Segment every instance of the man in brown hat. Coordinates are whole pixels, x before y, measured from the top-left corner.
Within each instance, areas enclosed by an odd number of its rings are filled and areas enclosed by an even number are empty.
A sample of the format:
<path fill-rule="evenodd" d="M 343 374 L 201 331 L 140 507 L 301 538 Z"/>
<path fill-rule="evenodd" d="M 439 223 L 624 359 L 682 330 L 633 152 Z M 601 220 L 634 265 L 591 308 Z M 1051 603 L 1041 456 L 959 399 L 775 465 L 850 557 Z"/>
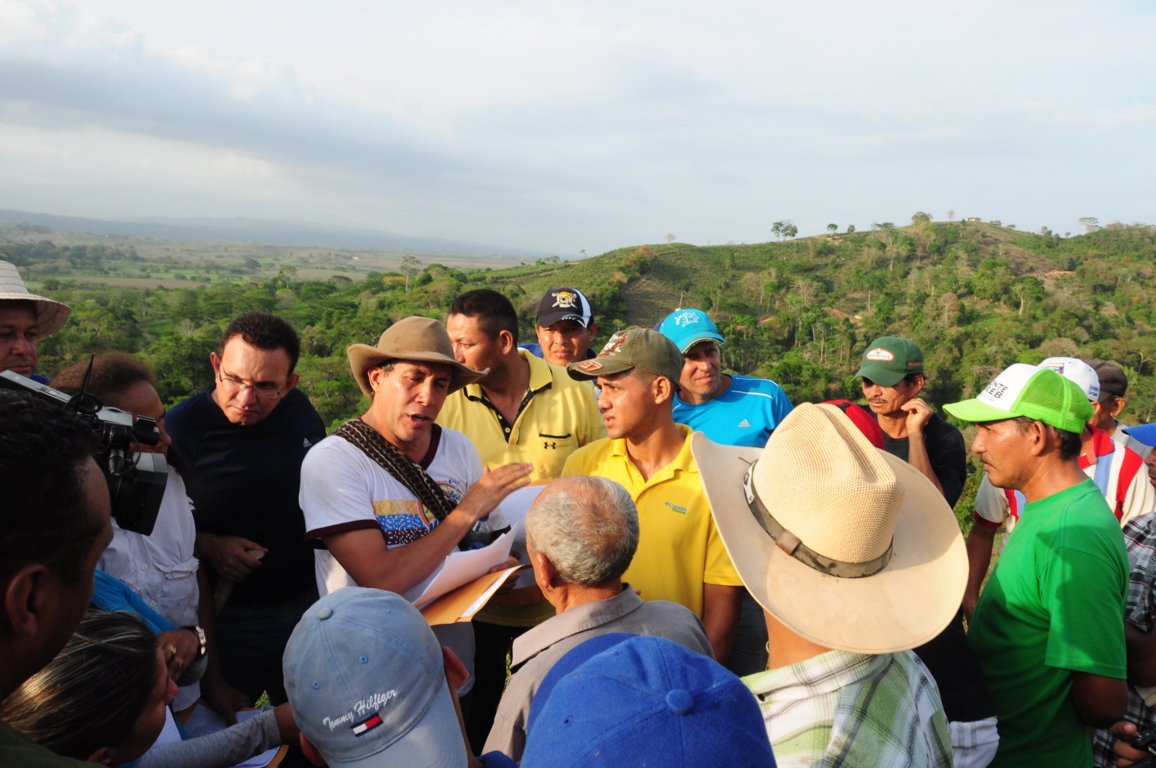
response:
<path fill-rule="evenodd" d="M 764 611 L 770 637 L 768 670 L 743 679 L 760 701 L 772 746 L 779 765 L 835 765 L 952 766 L 949 730 L 935 682 L 911 649 L 935 637 L 955 615 L 965 587 L 967 564 L 963 541 L 950 507 L 928 479 L 909 463 L 876 448 L 835 405 L 801 404 L 789 414 L 762 449 L 718 445 L 697 434 L 692 443 L 718 529 L 739 574 Z"/>
<path fill-rule="evenodd" d="M 725 664 L 733 644 L 738 621 L 741 584 L 711 519 L 699 470 L 690 452 L 692 429 L 674 422 L 673 405 L 683 367 L 683 357 L 673 342 L 655 330 L 632 328 L 614 334 L 597 357 L 567 366 L 571 377 L 581 380 L 596 379 L 601 391 L 598 403 L 609 437 L 573 452 L 561 474 L 597 475 L 618 482 L 629 491 L 638 509 L 641 537 L 637 553 L 623 578 L 641 591 L 643 600 L 667 600 L 685 605 L 702 620 L 717 659 Z"/>
<path fill-rule="evenodd" d="M 483 374 L 457 362 L 443 326 L 433 318 L 407 317 L 384 331 L 375 347 L 356 343 L 347 350 L 351 369 L 363 392 L 372 399 L 368 412 L 342 426 L 308 453 L 302 466 L 301 499 L 308 537 L 324 545 L 314 553 L 319 594 L 325 595 L 347 585 L 371 586 L 405 595 L 423 582 L 454 549 L 492 512 L 507 494 L 528 482 L 530 464 L 511 464 L 484 471 L 476 451 L 465 435 L 434 423 L 446 397 Z"/>
<path fill-rule="evenodd" d="M 302 466 L 300 502 L 305 516 L 306 536 L 322 545 L 314 552 L 318 592 L 323 596 L 347 586 L 377 587 L 416 600 L 424 583 L 453 550 L 485 545 L 491 534 L 508 527 L 494 511 L 505 496 L 528 482 L 531 466 L 521 462 L 484 470 L 474 445 L 463 434 L 434 423 L 447 396 L 483 374 L 455 361 L 452 345 L 440 321 L 409 316 L 384 331 L 375 347 L 357 343 L 347 349 L 352 373 L 372 405 L 361 418 L 348 421 L 309 452 Z M 440 637 L 472 669 L 473 634 L 468 624 L 445 629 Z"/>
<path fill-rule="evenodd" d="M 38 345 L 41 340 L 54 334 L 62 328 L 70 314 L 70 308 L 63 303 L 29 292 L 14 265 L 5 261 L 0 261 L 0 371 L 7 370 L 47 383 L 50 379 L 36 374 L 38 355 Z"/>

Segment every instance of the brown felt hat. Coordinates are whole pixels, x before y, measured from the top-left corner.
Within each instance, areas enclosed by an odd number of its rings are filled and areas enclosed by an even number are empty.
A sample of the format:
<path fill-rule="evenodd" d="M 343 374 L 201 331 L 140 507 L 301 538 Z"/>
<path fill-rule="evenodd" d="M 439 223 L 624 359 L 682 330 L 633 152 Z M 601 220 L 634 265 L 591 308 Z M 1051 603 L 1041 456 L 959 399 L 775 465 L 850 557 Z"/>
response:
<path fill-rule="evenodd" d="M 911 465 L 875 447 L 835 405 L 799 404 L 778 426 L 763 449 L 718 445 L 696 432 L 691 446 L 719 532 L 739 576 L 761 606 L 796 634 L 830 649 L 877 654 L 914 648 L 935 638 L 956 615 L 963 596 L 968 566 L 963 539 L 951 508 L 931 482 Z"/>
<path fill-rule="evenodd" d="M 373 393 L 369 383 L 368 370 L 372 367 L 393 360 L 443 364 L 452 367 L 453 377 L 449 389 L 451 393 L 485 376 L 488 370 L 476 371 L 460 363 L 455 359 L 452 344 L 442 323 L 435 319 L 415 316 L 409 316 L 395 323 L 382 333 L 376 346 L 357 344 L 349 346 L 347 353 L 352 373 L 366 397 L 372 398 Z"/>

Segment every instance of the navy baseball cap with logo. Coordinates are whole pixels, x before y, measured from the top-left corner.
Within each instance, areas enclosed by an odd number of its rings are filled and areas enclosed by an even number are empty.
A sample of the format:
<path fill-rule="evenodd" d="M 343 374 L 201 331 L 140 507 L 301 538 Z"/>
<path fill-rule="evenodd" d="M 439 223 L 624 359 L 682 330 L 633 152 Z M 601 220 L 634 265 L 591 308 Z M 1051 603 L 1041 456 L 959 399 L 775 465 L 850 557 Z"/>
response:
<path fill-rule="evenodd" d="M 911 340 L 895 336 L 879 337 L 871 343 L 863 355 L 861 365 L 855 376 L 866 378 L 884 387 L 893 387 L 909 374 L 923 374 L 923 355 L 918 345 Z"/>
<path fill-rule="evenodd" d="M 584 294 L 579 290 L 567 287 L 563 287 L 548 290 L 539 302 L 536 317 L 536 325 L 545 328 L 563 320 L 572 320 L 580 324 L 583 328 L 588 328 L 593 320 L 593 312 L 592 305 Z"/>

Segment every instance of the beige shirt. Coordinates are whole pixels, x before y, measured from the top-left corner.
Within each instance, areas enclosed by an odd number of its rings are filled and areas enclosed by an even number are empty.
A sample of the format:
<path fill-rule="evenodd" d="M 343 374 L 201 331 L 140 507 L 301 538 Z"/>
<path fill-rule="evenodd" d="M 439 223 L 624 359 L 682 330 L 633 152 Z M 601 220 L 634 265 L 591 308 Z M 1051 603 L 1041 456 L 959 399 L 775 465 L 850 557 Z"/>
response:
<path fill-rule="evenodd" d="M 526 737 L 525 731 L 532 700 L 542 681 L 557 661 L 576 646 L 593 637 L 611 633 L 625 633 L 663 637 L 713 659 L 711 646 L 701 623 L 693 613 L 679 604 L 659 600 L 645 602 L 626 584 L 622 591 L 614 597 L 581 605 L 558 614 L 514 639 L 511 665 L 514 670 L 501 700 L 483 752 L 500 751 L 516 761 L 521 759 Z"/>

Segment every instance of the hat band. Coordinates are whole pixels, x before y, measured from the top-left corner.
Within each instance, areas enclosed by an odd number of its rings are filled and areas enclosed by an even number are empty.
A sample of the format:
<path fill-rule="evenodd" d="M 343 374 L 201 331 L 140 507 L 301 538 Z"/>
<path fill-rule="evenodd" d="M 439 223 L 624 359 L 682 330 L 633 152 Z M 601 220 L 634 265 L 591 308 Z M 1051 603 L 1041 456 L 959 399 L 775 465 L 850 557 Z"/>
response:
<path fill-rule="evenodd" d="M 783 552 L 816 571 L 838 578 L 859 578 L 871 576 L 883 570 L 890 560 L 893 550 L 893 539 L 883 554 L 871 560 L 863 562 L 850 562 L 837 560 L 823 555 L 803 544 L 799 538 L 780 524 L 761 502 L 754 490 L 752 481 L 753 463 L 744 475 L 744 490 L 750 512 Z"/>

